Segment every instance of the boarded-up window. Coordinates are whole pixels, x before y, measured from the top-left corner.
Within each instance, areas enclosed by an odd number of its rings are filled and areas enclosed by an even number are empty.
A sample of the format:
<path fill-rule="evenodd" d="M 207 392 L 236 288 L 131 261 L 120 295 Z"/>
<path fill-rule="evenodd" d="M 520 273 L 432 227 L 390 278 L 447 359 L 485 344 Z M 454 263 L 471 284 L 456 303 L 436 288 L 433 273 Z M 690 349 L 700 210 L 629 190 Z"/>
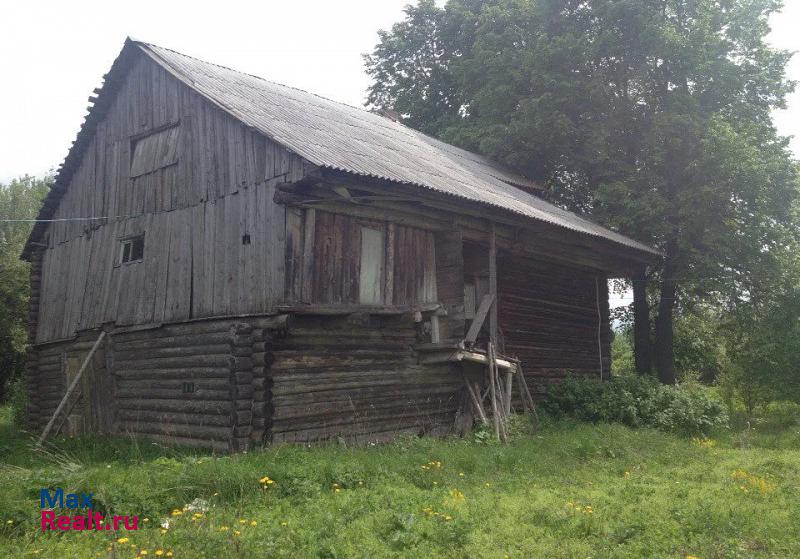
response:
<path fill-rule="evenodd" d="M 360 272 L 359 277 L 359 303 L 364 304 L 383 304 L 384 269 L 385 243 L 383 230 L 367 227 L 361 227 L 361 234 Z"/>
<path fill-rule="evenodd" d="M 425 230 L 396 225 L 391 226 L 394 235 L 389 234 L 389 223 L 316 210 L 313 227 L 304 226 L 305 232 L 298 231 L 290 238 L 303 237 L 303 259 L 311 259 L 301 274 L 293 273 L 290 282 L 301 282 L 309 288 L 309 295 L 297 300 L 327 304 L 408 305 L 437 300 L 434 234 Z M 289 284 L 288 289 L 289 294 L 302 294 L 303 290 Z M 293 257 L 297 250 L 290 242 L 287 257 Z M 291 259 L 287 259 L 287 270 L 293 268 Z"/>
<path fill-rule="evenodd" d="M 178 143 L 179 127 L 175 125 L 136 139 L 132 142 L 130 177 L 137 177 L 174 164 L 178 162 Z"/>

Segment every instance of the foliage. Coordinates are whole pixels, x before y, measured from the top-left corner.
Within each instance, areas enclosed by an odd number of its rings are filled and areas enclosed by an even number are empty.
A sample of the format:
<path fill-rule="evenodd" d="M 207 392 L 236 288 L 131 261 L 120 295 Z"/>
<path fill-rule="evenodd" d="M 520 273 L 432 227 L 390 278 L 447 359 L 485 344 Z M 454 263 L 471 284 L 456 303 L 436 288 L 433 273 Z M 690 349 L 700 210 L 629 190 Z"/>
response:
<path fill-rule="evenodd" d="M 27 341 L 27 315 L 29 295 L 29 264 L 20 260 L 19 257 L 32 226 L 31 222 L 0 222 L 0 402 L 5 398 L 7 382 L 13 377 L 21 374 Z M 0 183 L 0 220 L 19 219 L 30 219 L 35 217 L 45 194 L 48 190 L 52 177 L 42 179 L 26 176 L 13 180 L 9 184 Z"/>
<path fill-rule="evenodd" d="M 534 436 L 520 437 L 510 445 L 478 444 L 465 440 L 405 439 L 396 444 L 358 448 L 338 446 L 277 446 L 240 455 L 218 456 L 127 439 L 57 438 L 42 452 L 33 452 L 28 438 L 11 432 L 6 409 L 0 408 L 0 557 L 135 557 L 142 548 L 153 558 L 157 550 L 171 550 L 175 559 L 204 556 L 225 559 L 255 557 L 556 557 L 794 557 L 800 555 L 800 526 L 789 512 L 799 507 L 800 434 L 797 423 L 787 423 L 787 413 L 749 428 L 745 445 L 739 433 L 719 433 L 715 439 L 688 439 L 645 428 L 633 430 L 621 425 L 551 422 Z M 139 516 L 140 530 L 133 532 L 43 533 L 40 528 L 39 489 L 58 486 L 70 491 L 89 491 L 102 511 Z M 197 499 L 208 502 L 209 510 L 199 516 L 182 508 Z M 267 476 L 276 482 L 265 490 L 259 480 Z M 171 526 L 162 535 L 160 524 L 167 519 Z"/>
<path fill-rule="evenodd" d="M 611 346 L 612 364 L 612 375 L 617 376 L 635 374 L 635 366 L 633 348 L 630 329 L 614 332 Z"/>
<path fill-rule="evenodd" d="M 778 267 L 800 229 L 790 210 L 798 196 L 796 167 L 785 139 L 776 135 L 770 111 L 781 106 L 795 85 L 784 77 L 790 54 L 767 46 L 768 16 L 780 8 L 778 0 L 731 1 L 643 0 L 449 0 L 441 9 L 428 0 L 406 9 L 407 18 L 385 33 L 365 63 L 373 80 L 368 101 L 373 105 L 395 107 L 410 125 L 495 158 L 549 185 L 552 199 L 665 251 L 664 268 L 654 270 L 656 321 L 656 360 L 663 381 L 672 382 L 671 324 L 674 311 L 696 302 L 735 304 L 747 300 Z"/>
<path fill-rule="evenodd" d="M 697 434 L 710 433 L 712 429 L 723 426 L 728 422 L 722 403 L 698 385 L 662 386 L 649 376 L 623 375 L 604 381 L 593 378 L 569 377 L 559 384 L 549 387 L 542 406 L 545 411 L 556 416 L 566 416 L 589 422 L 617 422 L 633 427 L 650 426 L 666 431 L 684 434 Z"/>

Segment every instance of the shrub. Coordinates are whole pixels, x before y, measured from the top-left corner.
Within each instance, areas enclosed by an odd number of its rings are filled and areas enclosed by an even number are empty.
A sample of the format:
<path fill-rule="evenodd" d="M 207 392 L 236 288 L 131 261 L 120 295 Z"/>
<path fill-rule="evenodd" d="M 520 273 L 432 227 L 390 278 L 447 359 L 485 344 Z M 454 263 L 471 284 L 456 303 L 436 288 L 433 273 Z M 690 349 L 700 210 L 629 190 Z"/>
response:
<path fill-rule="evenodd" d="M 569 377 L 559 384 L 550 386 L 542 406 L 545 412 L 556 417 L 569 417 L 588 422 L 615 422 L 634 427 L 651 426 L 666 431 L 688 434 L 704 433 L 715 427 L 727 425 L 727 415 L 721 402 L 711 396 L 707 389 L 696 385 L 678 386 L 661 386 L 651 377 L 624 375 L 605 381 L 592 378 Z"/>

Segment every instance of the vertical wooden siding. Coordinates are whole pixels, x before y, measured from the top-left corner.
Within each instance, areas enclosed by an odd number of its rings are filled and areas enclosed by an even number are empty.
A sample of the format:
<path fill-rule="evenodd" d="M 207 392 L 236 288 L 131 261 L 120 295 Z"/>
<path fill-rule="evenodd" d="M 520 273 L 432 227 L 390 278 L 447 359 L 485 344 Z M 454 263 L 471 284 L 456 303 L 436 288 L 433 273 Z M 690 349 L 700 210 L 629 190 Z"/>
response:
<path fill-rule="evenodd" d="M 381 278 L 383 301 L 389 305 L 404 305 L 426 302 L 435 302 L 437 298 L 435 241 L 433 232 L 376 220 L 370 220 L 342 214 L 308 210 L 304 213 L 290 209 L 287 217 L 286 268 L 287 300 L 331 304 L 353 304 L 359 302 L 363 227 L 377 229 L 382 232 L 385 249 Z M 313 226 L 309 226 L 309 219 L 313 219 Z"/>
<path fill-rule="evenodd" d="M 41 305 L 36 338 L 37 343 L 68 337 L 78 330 L 94 327 L 107 321 L 134 324 L 269 310 L 282 297 L 284 278 L 285 209 L 273 203 L 275 183 L 302 178 L 303 160 L 251 131 L 169 76 L 164 70 L 143 57 L 132 68 L 63 197 L 53 218 L 102 217 L 106 220 L 55 222 L 48 227 L 48 246 L 42 257 Z M 130 174 L 131 137 L 175 123 L 180 128 L 177 163 L 131 179 Z M 119 237 L 145 233 L 145 261 L 118 266 Z M 242 244 L 244 234 L 250 235 L 251 244 Z"/>

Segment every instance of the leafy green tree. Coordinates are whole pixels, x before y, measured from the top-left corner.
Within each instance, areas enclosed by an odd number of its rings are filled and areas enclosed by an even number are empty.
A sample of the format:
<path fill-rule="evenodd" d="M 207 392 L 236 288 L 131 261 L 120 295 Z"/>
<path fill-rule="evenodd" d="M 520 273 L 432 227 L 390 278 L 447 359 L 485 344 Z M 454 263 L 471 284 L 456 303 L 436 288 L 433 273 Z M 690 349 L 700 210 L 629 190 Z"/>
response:
<path fill-rule="evenodd" d="M 380 42 L 365 61 L 373 81 L 367 103 L 397 110 L 413 126 L 499 160 L 548 185 L 551 199 L 663 250 L 664 264 L 648 273 L 655 313 L 653 333 L 655 366 L 663 383 L 674 383 L 676 376 L 673 343 L 673 323 L 676 310 L 698 301 L 735 306 L 757 291 L 763 277 L 780 264 L 776 254 L 798 233 L 789 210 L 798 195 L 795 166 L 785 140 L 777 135 L 770 116 L 795 86 L 784 75 L 790 54 L 767 46 L 767 18 L 782 6 L 775 0 L 450 0 L 441 8 L 427 0 L 406 9 L 406 19 L 380 35 Z M 647 284 L 640 280 L 633 285 L 640 312 L 647 299 L 641 295 Z"/>
<path fill-rule="evenodd" d="M 17 222 L 8 220 L 29 219 L 35 218 L 42 201 L 52 181 L 52 177 L 38 178 L 25 176 L 5 184 L 0 182 L 0 400 L 4 399 L 7 382 L 22 371 L 28 338 L 27 331 L 29 293 L 29 264 L 20 260 L 20 255 L 33 224 L 29 222 Z"/>

